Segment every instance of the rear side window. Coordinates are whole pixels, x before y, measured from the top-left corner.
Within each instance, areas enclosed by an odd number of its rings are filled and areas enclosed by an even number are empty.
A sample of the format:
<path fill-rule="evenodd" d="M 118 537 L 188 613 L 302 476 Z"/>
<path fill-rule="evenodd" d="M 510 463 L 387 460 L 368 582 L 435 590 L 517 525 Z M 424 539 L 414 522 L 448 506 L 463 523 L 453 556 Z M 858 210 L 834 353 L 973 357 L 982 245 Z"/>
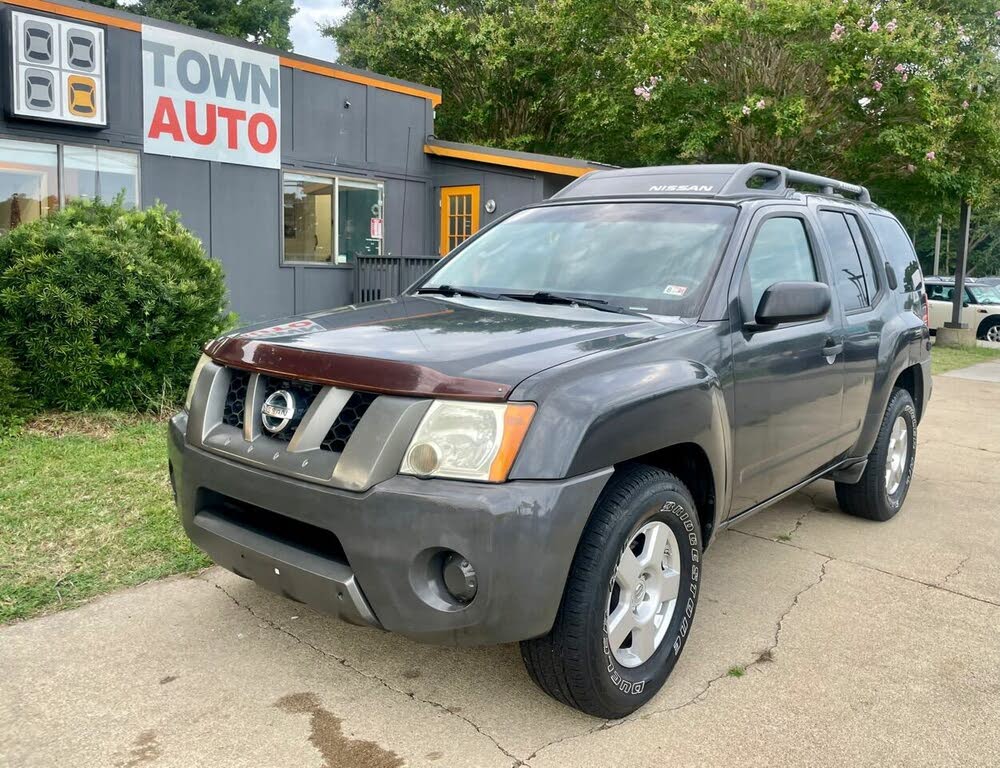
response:
<path fill-rule="evenodd" d="M 821 226 L 831 247 L 831 258 L 835 284 L 845 311 L 860 309 L 871 305 L 877 292 L 877 283 L 873 263 L 855 216 L 836 211 L 821 211 L 819 215 Z"/>
<path fill-rule="evenodd" d="M 952 302 L 954 287 L 949 285 L 933 284 L 927 284 L 927 291 L 928 299 L 932 300 Z"/>
<path fill-rule="evenodd" d="M 748 259 L 748 268 L 752 297 L 752 306 L 756 309 L 766 289 L 776 282 L 791 281 L 817 281 L 817 276 L 811 250 L 802 219 L 777 217 L 766 220 L 758 231 Z"/>
<path fill-rule="evenodd" d="M 905 292 L 913 292 L 921 290 L 923 280 L 920 265 L 909 237 L 898 221 L 891 217 L 877 214 L 870 214 L 868 218 L 880 242 L 883 251 L 896 273 L 900 289 Z"/>

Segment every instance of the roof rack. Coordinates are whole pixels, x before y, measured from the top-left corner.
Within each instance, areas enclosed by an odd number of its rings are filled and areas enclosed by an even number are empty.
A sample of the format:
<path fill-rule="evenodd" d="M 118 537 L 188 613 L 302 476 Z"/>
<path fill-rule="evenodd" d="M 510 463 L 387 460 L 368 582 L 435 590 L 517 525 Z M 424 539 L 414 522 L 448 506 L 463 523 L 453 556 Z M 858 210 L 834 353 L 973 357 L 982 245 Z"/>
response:
<path fill-rule="evenodd" d="M 770 191 L 784 191 L 794 184 L 804 184 L 819 187 L 821 194 L 830 195 L 837 193 L 846 193 L 856 196 L 861 203 L 871 203 L 871 197 L 867 188 L 828 177 L 795 170 L 784 167 L 760 163 L 750 163 L 738 166 L 733 174 L 720 191 L 719 196 L 723 195 L 744 192 L 756 189 L 762 189 Z M 765 179 L 763 185 L 756 187 L 749 186 L 754 179 Z"/>
<path fill-rule="evenodd" d="M 554 195 L 555 199 L 627 195 L 641 195 L 704 196 L 716 198 L 758 196 L 777 197 L 786 196 L 793 191 L 792 185 L 800 184 L 818 187 L 820 193 L 825 195 L 846 194 L 853 196 L 861 203 L 871 204 L 871 196 L 865 187 L 822 176 L 764 163 L 749 163 L 738 165 L 682 165 L 625 169 L 601 170 L 584 175 Z"/>

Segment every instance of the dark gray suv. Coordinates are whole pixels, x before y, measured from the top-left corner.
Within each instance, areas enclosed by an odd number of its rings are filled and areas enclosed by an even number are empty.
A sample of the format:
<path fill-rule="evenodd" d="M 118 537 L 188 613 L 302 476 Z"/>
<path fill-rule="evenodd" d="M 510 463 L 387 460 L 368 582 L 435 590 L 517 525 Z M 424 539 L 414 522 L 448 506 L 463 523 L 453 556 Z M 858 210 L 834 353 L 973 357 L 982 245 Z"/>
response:
<path fill-rule="evenodd" d="M 247 328 L 210 342 L 193 378 L 186 408 L 170 426 L 170 474 L 187 534 L 218 563 L 270 590 L 355 622 L 439 644 L 520 642 L 525 665 L 539 686 L 558 700 L 599 717 L 622 717 L 648 701 L 665 682 L 691 633 L 705 551 L 719 531 L 819 478 L 832 478 L 843 510 L 871 520 L 889 520 L 902 506 L 913 474 L 917 427 L 931 393 L 927 307 L 919 265 L 904 229 L 860 187 L 775 166 L 755 164 L 608 170 L 585 175 L 547 202 L 517 211 L 468 240 L 400 297 Z"/>

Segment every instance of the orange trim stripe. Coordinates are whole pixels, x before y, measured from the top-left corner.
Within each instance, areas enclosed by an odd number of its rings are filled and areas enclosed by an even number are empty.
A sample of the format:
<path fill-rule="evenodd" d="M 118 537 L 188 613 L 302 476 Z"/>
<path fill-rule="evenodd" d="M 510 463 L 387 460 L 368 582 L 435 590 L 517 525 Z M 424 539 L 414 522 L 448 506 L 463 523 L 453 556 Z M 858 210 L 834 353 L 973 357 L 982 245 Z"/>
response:
<path fill-rule="evenodd" d="M 438 146 L 425 144 L 424 152 L 428 154 L 446 157 L 451 157 L 511 167 L 577 177 L 585 175 L 596 169 L 565 165 L 548 162 L 524 159 Z"/>
<path fill-rule="evenodd" d="M 4 0 L 7 4 L 55 14 L 76 19 L 115 27 L 137 32 L 141 32 L 141 23 L 130 19 L 125 19 L 98 12 L 70 7 L 46 0 Z"/>
<path fill-rule="evenodd" d="M 349 72 L 318 64 L 285 57 L 280 57 L 281 65 L 321 75 L 391 91 L 424 98 L 430 100 L 433 106 L 438 106 L 442 100 L 441 94 L 415 87 L 386 81 L 357 73 Z"/>

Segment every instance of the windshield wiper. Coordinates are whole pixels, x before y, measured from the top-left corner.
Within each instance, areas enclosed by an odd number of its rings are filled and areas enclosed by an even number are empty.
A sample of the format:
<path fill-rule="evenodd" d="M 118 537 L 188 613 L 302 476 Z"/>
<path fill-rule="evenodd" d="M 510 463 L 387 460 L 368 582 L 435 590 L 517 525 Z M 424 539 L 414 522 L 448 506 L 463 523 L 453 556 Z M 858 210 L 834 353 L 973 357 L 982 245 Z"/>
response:
<path fill-rule="evenodd" d="M 433 287 L 421 287 L 416 289 L 416 293 L 436 294 L 447 296 L 459 296 L 492 300 L 509 300 L 506 295 L 482 292 L 470 289 L 447 285 L 442 285 Z"/>
<path fill-rule="evenodd" d="M 502 296 L 519 300 L 543 304 L 560 304 L 585 307 L 605 312 L 639 317 L 657 322 L 654 318 L 641 312 L 616 305 L 610 304 L 606 301 L 601 299 L 588 299 L 544 291 L 540 291 L 529 294 L 521 294 L 507 293 Z"/>

